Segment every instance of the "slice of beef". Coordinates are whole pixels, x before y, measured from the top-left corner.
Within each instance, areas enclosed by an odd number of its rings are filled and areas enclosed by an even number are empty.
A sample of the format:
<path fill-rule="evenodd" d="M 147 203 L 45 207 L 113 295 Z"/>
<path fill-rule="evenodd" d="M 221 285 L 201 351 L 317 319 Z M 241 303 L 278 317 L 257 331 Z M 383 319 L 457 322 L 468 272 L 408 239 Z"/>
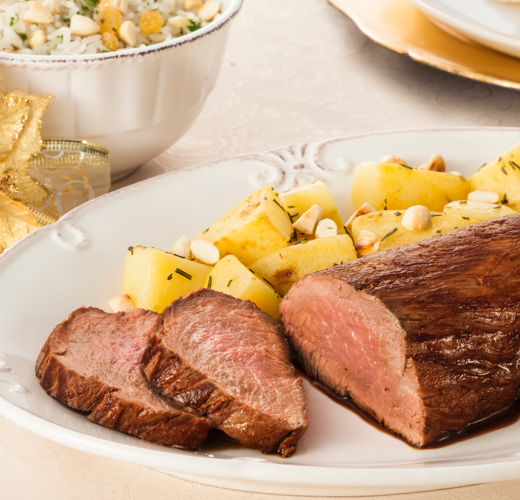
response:
<path fill-rule="evenodd" d="M 172 303 L 163 313 L 148 341 L 142 360 L 142 367 L 152 387 L 160 393 L 171 398 L 188 410 L 211 419 L 217 427 L 247 447 L 269 452 L 277 451 L 284 456 L 290 455 L 308 426 L 307 405 L 302 383 L 290 361 L 290 351 L 280 326 L 268 315 L 259 310 L 253 303 L 237 299 L 216 291 L 202 289 Z"/>
<path fill-rule="evenodd" d="M 140 359 L 148 337 L 158 318 L 158 314 L 140 309 L 127 313 L 109 314 L 94 308 L 81 308 L 72 313 L 69 318 L 54 329 L 41 351 L 36 364 L 36 374 L 42 386 L 49 395 L 72 408 L 89 412 L 88 418 L 101 425 L 133 435 L 148 441 L 184 449 L 196 449 L 213 426 L 212 421 L 182 411 L 179 406 L 156 394 L 149 388 L 140 368 Z"/>
<path fill-rule="evenodd" d="M 422 446 L 448 436 L 452 432 L 502 409 L 514 399 L 520 382 L 520 216 L 515 215 L 470 226 L 423 241 L 383 252 L 306 276 L 295 285 L 279 307 L 289 341 L 305 371 L 340 396 L 347 397 L 377 421 L 414 444 Z"/>

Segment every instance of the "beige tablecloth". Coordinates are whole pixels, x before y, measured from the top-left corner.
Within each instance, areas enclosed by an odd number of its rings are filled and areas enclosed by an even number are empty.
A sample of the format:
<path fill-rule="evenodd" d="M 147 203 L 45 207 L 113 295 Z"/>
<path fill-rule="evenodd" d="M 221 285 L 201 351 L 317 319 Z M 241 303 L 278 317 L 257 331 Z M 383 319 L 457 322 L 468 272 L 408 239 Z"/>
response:
<path fill-rule="evenodd" d="M 322 140 L 330 137 L 383 129 L 469 125 L 519 126 L 520 93 L 471 81 L 445 74 L 383 49 L 365 38 L 350 21 L 323 0 L 246 0 L 244 8 L 234 25 L 220 79 L 199 120 L 185 137 L 168 151 L 113 187 L 118 188 L 168 171 L 248 152 L 262 152 L 287 144 Z M 146 468 L 105 459 L 70 449 L 37 436 L 0 417 L 0 499 L 76 500 L 125 499 L 205 499 L 256 500 L 281 497 L 233 491 L 190 483 Z M 477 486 L 427 493 L 393 496 L 392 499 L 516 500 L 520 498 L 520 481 Z"/>

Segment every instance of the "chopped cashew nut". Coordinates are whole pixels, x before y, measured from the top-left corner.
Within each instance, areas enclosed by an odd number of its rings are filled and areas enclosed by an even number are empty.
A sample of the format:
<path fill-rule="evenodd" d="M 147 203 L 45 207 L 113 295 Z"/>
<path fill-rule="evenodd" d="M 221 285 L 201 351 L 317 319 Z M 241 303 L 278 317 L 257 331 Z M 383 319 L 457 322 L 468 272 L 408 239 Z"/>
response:
<path fill-rule="evenodd" d="M 190 240 L 185 234 L 176 241 L 171 250 L 170 253 L 188 259 L 191 257 Z"/>
<path fill-rule="evenodd" d="M 35 30 L 29 38 L 29 44 L 30 48 L 35 48 L 45 44 L 47 42 L 47 38 L 45 34 L 42 30 Z"/>
<path fill-rule="evenodd" d="M 49 24 L 54 22 L 54 17 L 50 11 L 39 3 L 40 2 L 35 1 L 23 17 L 23 21 L 30 23 L 43 24 Z"/>
<path fill-rule="evenodd" d="M 186 17 L 180 16 L 176 16 L 168 18 L 168 24 L 175 28 L 186 29 L 188 28 L 188 20 Z"/>
<path fill-rule="evenodd" d="M 42 6 L 46 8 L 52 15 L 59 13 L 60 9 L 60 7 L 59 0 L 45 0 L 42 2 Z"/>
<path fill-rule="evenodd" d="M 379 249 L 381 243 L 377 236 L 369 231 L 363 230 L 359 235 L 355 245 L 355 249 L 360 257 L 367 256 L 377 252 Z"/>
<path fill-rule="evenodd" d="M 499 202 L 500 197 L 498 193 L 491 191 L 478 190 L 468 193 L 468 200 L 471 201 L 486 203 L 491 204 L 495 204 Z"/>
<path fill-rule="evenodd" d="M 137 41 L 136 28 L 133 22 L 129 20 L 124 22 L 123 22 L 119 30 L 119 38 L 125 43 L 135 48 Z"/>
<path fill-rule="evenodd" d="M 309 235 L 313 235 L 316 229 L 316 227 L 321 218 L 323 214 L 323 209 L 319 206 L 315 204 L 308 210 L 294 223 L 292 225 L 294 228 L 302 233 Z"/>
<path fill-rule="evenodd" d="M 389 155 L 385 156 L 383 156 L 380 160 L 380 162 L 382 162 L 390 164 L 398 164 L 408 166 L 408 163 L 400 158 Z"/>
<path fill-rule="evenodd" d="M 126 294 L 123 294 L 111 299 L 108 303 L 110 307 L 114 313 L 121 312 L 132 312 L 134 309 L 130 296 Z"/>
<path fill-rule="evenodd" d="M 100 25 L 88 17 L 76 14 L 72 16 L 70 24 L 71 35 L 85 37 L 93 35 L 100 33 Z"/>
<path fill-rule="evenodd" d="M 204 2 L 201 0 L 184 0 L 183 7 L 185 11 L 189 11 L 191 10 L 198 9 L 202 6 Z"/>
<path fill-rule="evenodd" d="M 322 219 L 318 224 L 315 233 L 318 238 L 332 237 L 337 235 L 337 224 L 333 220 L 329 219 Z"/>
<path fill-rule="evenodd" d="M 354 220 L 358 217 L 371 213 L 376 212 L 376 211 L 372 206 L 367 203 L 364 203 L 349 219 L 346 223 L 345 226 L 346 229 L 350 229 Z"/>
<path fill-rule="evenodd" d="M 440 172 L 446 172 L 446 167 L 445 162 L 442 156 L 438 154 L 434 154 L 427 163 L 417 166 L 417 170 L 435 171 Z"/>
<path fill-rule="evenodd" d="M 215 0 L 209 0 L 201 6 L 197 11 L 197 15 L 201 21 L 208 22 L 214 19 L 214 18 L 220 11 L 220 7 L 219 3 Z"/>
<path fill-rule="evenodd" d="M 220 254 L 219 250 L 213 243 L 208 240 L 204 239 L 194 240 L 191 244 L 191 251 L 194 257 L 199 260 L 203 263 L 211 265 L 217 263 L 220 258 Z"/>
<path fill-rule="evenodd" d="M 402 224 L 407 230 L 415 232 L 420 232 L 428 230 L 432 228 L 433 226 L 431 214 L 427 208 L 423 206 L 413 206 L 408 209 L 404 215 L 402 220 Z"/>

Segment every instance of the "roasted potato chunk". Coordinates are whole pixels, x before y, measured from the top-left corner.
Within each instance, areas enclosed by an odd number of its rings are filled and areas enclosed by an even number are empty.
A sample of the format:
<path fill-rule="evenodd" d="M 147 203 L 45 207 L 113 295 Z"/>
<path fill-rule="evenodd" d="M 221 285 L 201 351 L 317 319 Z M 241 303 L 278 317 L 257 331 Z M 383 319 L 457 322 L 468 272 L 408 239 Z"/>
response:
<path fill-rule="evenodd" d="M 352 194 L 352 201 L 356 210 L 366 202 L 377 210 L 401 210 L 417 205 L 422 205 L 433 211 L 442 211 L 447 202 L 459 200 L 466 200 L 470 189 L 469 181 L 462 176 L 440 172 L 413 169 L 403 165 L 384 163 L 363 163 L 357 167 L 354 178 Z"/>
<path fill-rule="evenodd" d="M 276 320 L 279 318 L 278 312 L 278 308 L 281 298 L 269 284 L 264 280 L 258 277 L 249 269 L 240 262 L 237 258 L 232 255 L 228 255 L 219 261 L 210 273 L 210 280 L 208 288 L 219 291 L 243 300 L 249 300 L 254 303 L 263 311 L 269 314 Z"/>
<path fill-rule="evenodd" d="M 332 219 L 336 224 L 338 229 L 338 233 L 345 233 L 344 224 L 338 210 L 333 198 L 326 185 L 320 181 L 312 181 L 312 182 L 296 187 L 281 194 L 280 198 L 283 204 L 290 216 L 293 222 L 295 222 L 314 205 L 320 206 L 323 210 L 322 219 Z"/>
<path fill-rule="evenodd" d="M 294 283 L 304 276 L 313 272 L 321 270 L 355 259 L 356 253 L 352 240 L 349 235 L 338 235 L 333 237 L 319 238 L 306 242 L 301 242 L 274 252 L 260 259 L 251 266 L 252 270 L 271 284 L 277 292 L 283 295 L 287 293 Z"/>
<path fill-rule="evenodd" d="M 245 265 L 249 265 L 270 252 L 288 246 L 293 232 L 292 223 L 277 194 L 268 186 L 264 186 L 256 191 L 249 197 L 240 203 L 226 215 L 213 224 L 209 229 L 196 237 L 206 239 L 212 242 L 219 248 L 221 258 L 232 253 Z"/>
<path fill-rule="evenodd" d="M 498 193 L 501 203 L 518 212 L 520 211 L 520 143 L 499 157 L 481 167 L 474 175 L 469 178 L 471 191 L 481 190 L 486 191 L 492 191 Z"/>
<path fill-rule="evenodd" d="M 125 264 L 123 284 L 124 293 L 128 294 L 132 300 L 134 307 L 147 309 L 160 313 L 173 301 L 195 290 L 206 287 L 208 281 L 208 277 L 212 267 L 185 259 L 154 248 L 147 248 L 139 246 L 130 249 L 127 255 Z"/>
<path fill-rule="evenodd" d="M 357 218 L 352 222 L 352 236 L 356 242 L 362 230 L 371 231 L 381 242 L 379 247 L 380 251 L 415 242 L 468 225 L 517 213 L 502 205 L 492 205 L 468 201 L 458 201 L 446 205 L 443 213 L 431 212 L 433 227 L 428 230 L 417 232 L 407 230 L 402 224 L 402 219 L 406 210 L 374 212 Z"/>

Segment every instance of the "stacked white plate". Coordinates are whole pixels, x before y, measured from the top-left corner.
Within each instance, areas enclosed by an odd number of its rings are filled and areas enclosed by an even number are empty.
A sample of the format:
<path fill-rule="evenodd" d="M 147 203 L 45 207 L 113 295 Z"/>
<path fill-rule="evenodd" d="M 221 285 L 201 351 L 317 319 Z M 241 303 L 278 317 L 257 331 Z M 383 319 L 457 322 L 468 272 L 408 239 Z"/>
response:
<path fill-rule="evenodd" d="M 457 33 L 472 41 L 513 56 L 520 57 L 520 4 L 512 1 L 488 0 L 410 0 L 429 16 L 431 20 L 442 28 L 448 31 Z"/>

